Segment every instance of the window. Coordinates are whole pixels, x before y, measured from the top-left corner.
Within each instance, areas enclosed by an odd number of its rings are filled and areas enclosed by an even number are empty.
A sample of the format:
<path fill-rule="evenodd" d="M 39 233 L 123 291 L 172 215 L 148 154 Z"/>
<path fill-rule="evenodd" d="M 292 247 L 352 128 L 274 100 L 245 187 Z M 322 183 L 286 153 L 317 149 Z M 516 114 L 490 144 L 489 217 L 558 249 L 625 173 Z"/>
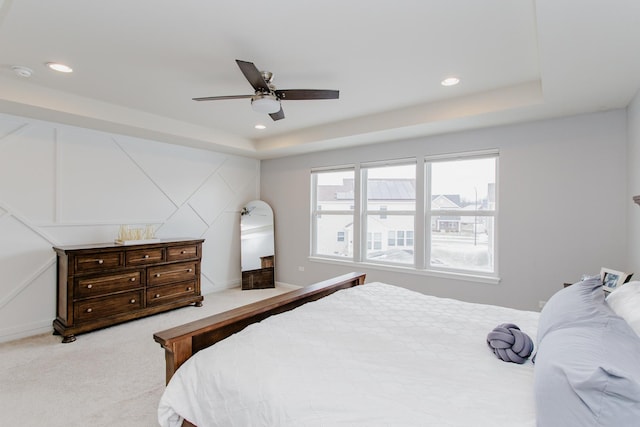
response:
<path fill-rule="evenodd" d="M 328 257 L 347 258 L 353 258 L 353 242 L 350 237 L 353 236 L 354 209 L 355 170 L 352 166 L 342 169 L 312 171 L 312 250 L 313 255 Z"/>
<path fill-rule="evenodd" d="M 427 202 L 427 216 L 430 226 L 427 231 L 428 244 L 426 248 L 428 269 L 461 270 L 486 273 L 494 273 L 494 251 L 496 204 L 496 179 L 497 155 L 457 159 L 456 160 L 442 159 L 427 161 L 425 175 L 430 196 Z"/>
<path fill-rule="evenodd" d="M 414 253 L 412 248 L 398 248 L 404 245 L 404 232 L 397 229 L 413 231 L 415 220 L 416 192 L 416 161 L 404 162 L 391 162 L 383 164 L 366 164 L 361 166 L 361 172 L 364 198 L 363 203 L 364 224 L 368 236 L 365 254 L 363 258 L 368 261 L 389 263 L 414 264 Z M 370 244 L 369 236 L 373 235 L 373 245 Z M 384 246 L 382 236 L 387 236 Z M 395 234 L 392 239 L 391 233 Z"/>
<path fill-rule="evenodd" d="M 388 232 L 388 236 L 387 245 L 391 247 L 396 246 L 401 246 L 412 247 L 414 243 L 413 238 L 414 232 L 410 230 L 393 230 Z"/>
<path fill-rule="evenodd" d="M 414 241 L 413 237 L 414 233 L 413 231 L 406 231 L 406 246 L 411 247 L 414 245 Z"/>
<path fill-rule="evenodd" d="M 367 249 L 371 250 L 375 250 L 378 251 L 382 249 L 382 234 L 378 232 L 373 232 L 375 233 L 367 233 Z"/>
<path fill-rule="evenodd" d="M 386 219 L 387 217 L 386 213 L 387 207 L 383 205 L 382 207 L 381 205 L 379 209 L 381 213 L 379 217 L 381 219 Z"/>
<path fill-rule="evenodd" d="M 324 258 L 336 258 L 357 263 L 394 265 L 417 270 L 448 273 L 462 273 L 476 277 L 497 277 L 496 246 L 498 152 L 493 151 L 424 157 L 424 166 L 417 167 L 417 159 L 411 159 L 359 164 L 328 169 L 311 170 L 312 188 L 311 255 Z"/>

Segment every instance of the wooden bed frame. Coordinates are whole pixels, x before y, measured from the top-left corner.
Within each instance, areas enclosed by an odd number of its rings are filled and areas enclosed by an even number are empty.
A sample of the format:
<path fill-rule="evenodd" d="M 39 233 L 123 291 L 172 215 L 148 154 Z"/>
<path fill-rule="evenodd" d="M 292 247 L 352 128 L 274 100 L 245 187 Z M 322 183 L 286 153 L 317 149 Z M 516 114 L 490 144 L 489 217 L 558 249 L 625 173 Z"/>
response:
<path fill-rule="evenodd" d="M 325 297 L 339 290 L 363 284 L 365 280 L 365 273 L 350 273 L 324 281 L 244 306 L 195 321 L 160 332 L 154 334 L 154 340 L 160 344 L 165 350 L 166 368 L 166 382 L 168 382 L 179 367 L 196 352 L 226 338 L 251 324 L 256 323 L 272 315 L 288 311 L 306 303 Z"/>

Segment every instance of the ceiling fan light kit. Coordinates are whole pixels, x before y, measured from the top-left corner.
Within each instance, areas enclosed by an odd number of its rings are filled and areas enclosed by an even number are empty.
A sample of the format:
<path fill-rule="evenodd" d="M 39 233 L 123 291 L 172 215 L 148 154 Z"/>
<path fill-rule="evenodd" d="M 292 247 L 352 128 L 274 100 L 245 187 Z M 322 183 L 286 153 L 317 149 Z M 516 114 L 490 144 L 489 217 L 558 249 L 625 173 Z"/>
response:
<path fill-rule="evenodd" d="M 203 101 L 237 99 L 251 98 L 251 105 L 253 110 L 257 112 L 269 114 L 273 121 L 281 120 L 285 118 L 284 112 L 281 105 L 281 100 L 306 100 L 329 99 L 339 99 L 339 90 L 291 89 L 279 90 L 272 84 L 273 74 L 268 71 L 259 71 L 253 63 L 245 61 L 235 60 L 244 76 L 254 89 L 254 95 L 235 95 L 204 97 L 192 98 L 196 101 Z"/>
<path fill-rule="evenodd" d="M 280 102 L 275 95 L 267 94 L 256 94 L 251 100 L 251 105 L 254 111 L 261 113 L 269 114 L 278 112 L 280 110 L 281 106 Z"/>

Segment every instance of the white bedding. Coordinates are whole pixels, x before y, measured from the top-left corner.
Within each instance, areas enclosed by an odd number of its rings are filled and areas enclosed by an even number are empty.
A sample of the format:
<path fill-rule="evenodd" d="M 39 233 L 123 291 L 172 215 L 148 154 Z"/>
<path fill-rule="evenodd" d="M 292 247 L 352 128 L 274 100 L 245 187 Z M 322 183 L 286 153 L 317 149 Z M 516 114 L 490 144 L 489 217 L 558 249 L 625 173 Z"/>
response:
<path fill-rule="evenodd" d="M 515 323 L 535 341 L 539 313 L 427 296 L 398 287 L 380 283 L 371 283 L 341 291 L 283 314 L 271 317 L 200 352 L 189 360 L 175 373 L 162 396 L 158 411 L 161 426 L 179 426 L 183 417 L 200 427 L 223 426 L 333 427 L 338 426 L 535 426 L 535 405 L 533 391 L 533 364 L 529 361 L 521 365 L 501 361 L 493 355 L 486 343 L 487 333 L 500 323 Z"/>

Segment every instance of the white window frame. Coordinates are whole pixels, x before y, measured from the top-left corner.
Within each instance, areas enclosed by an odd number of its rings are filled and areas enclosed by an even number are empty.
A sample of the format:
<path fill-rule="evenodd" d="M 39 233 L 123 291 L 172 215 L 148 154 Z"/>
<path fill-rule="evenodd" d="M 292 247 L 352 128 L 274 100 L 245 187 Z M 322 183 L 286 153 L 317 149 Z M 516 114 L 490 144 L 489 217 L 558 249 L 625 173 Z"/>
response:
<path fill-rule="evenodd" d="M 404 273 L 432 276 L 484 283 L 499 283 L 499 211 L 498 189 L 499 183 L 499 149 L 447 154 L 407 159 L 360 163 L 311 169 L 310 261 L 346 265 L 352 265 L 387 271 L 400 271 Z M 493 273 L 472 270 L 447 268 L 434 268 L 429 266 L 431 242 L 430 237 L 431 216 L 442 216 L 451 213 L 459 217 L 463 213 L 470 216 L 494 216 Z M 467 160 L 476 157 L 496 157 L 495 208 L 494 212 L 480 211 L 449 211 L 443 210 L 431 211 L 431 184 L 428 180 L 431 174 L 430 165 L 437 161 Z M 398 165 L 416 163 L 416 200 L 415 211 L 409 212 L 387 210 L 383 212 L 374 210 L 367 212 L 365 208 L 366 188 L 366 169 L 378 165 Z M 413 245 L 414 255 L 414 264 L 397 263 L 366 259 L 367 237 L 366 221 L 367 215 L 378 215 L 382 213 L 388 215 L 414 215 Z M 353 229 L 351 238 L 353 242 L 353 257 L 341 257 L 315 253 L 317 229 L 317 218 L 321 215 L 353 215 Z M 354 204 L 349 210 L 331 211 L 317 209 L 317 172 L 348 171 L 354 172 Z M 385 242 L 388 236 L 382 235 Z M 405 247 L 407 237 L 405 229 Z"/>
<path fill-rule="evenodd" d="M 374 217 L 385 220 L 393 216 L 413 216 L 414 230 L 417 224 L 417 209 L 420 187 L 418 184 L 419 167 L 415 158 L 404 158 L 379 162 L 373 162 L 361 163 L 360 168 L 361 189 L 360 193 L 362 196 L 359 204 L 361 207 L 361 227 L 364 239 L 368 236 L 367 222 L 367 218 Z M 387 205 L 381 206 L 380 209 L 368 209 L 367 198 L 368 169 L 379 168 L 389 166 L 405 166 L 412 165 L 415 167 L 416 181 L 416 189 L 414 210 L 389 210 Z M 414 249 L 414 262 L 410 264 L 390 261 L 367 259 L 367 241 L 365 240 L 362 244 L 363 251 L 359 253 L 359 259 L 366 263 L 392 265 L 413 268 L 416 266 L 416 254 Z M 382 239 L 386 239 L 385 235 Z"/>
<path fill-rule="evenodd" d="M 496 150 L 487 150 L 487 151 L 425 157 L 424 161 L 425 185 L 424 250 L 424 265 L 427 270 L 476 275 L 497 278 L 499 270 L 498 265 L 498 250 L 497 246 L 498 238 L 498 189 L 499 181 L 498 177 L 499 167 L 499 152 Z M 430 265 L 431 252 L 431 218 L 440 216 L 465 216 L 476 217 L 481 216 L 493 218 L 493 271 L 486 272 L 468 269 L 464 269 L 447 267 L 438 267 Z M 432 196 L 431 191 L 431 165 L 436 162 L 450 162 L 458 160 L 465 160 L 480 159 L 483 158 L 495 158 L 495 206 L 494 210 L 473 210 L 469 211 L 438 209 L 438 210 L 431 209 Z"/>
<path fill-rule="evenodd" d="M 359 180 L 359 167 L 356 165 L 342 165 L 333 167 L 319 168 L 315 168 L 311 170 L 311 185 L 310 234 L 310 251 L 311 257 L 316 257 L 340 260 L 346 260 L 355 261 L 355 255 L 359 250 L 360 228 L 358 214 L 359 209 L 356 205 L 354 210 L 322 210 L 317 200 L 317 177 L 319 173 L 353 171 L 354 175 L 354 204 L 360 198 L 359 189 L 360 185 Z M 328 215 L 333 215 L 352 216 L 353 220 L 353 251 L 354 257 L 335 256 L 328 254 L 318 254 L 316 250 L 317 244 L 317 219 Z"/>

